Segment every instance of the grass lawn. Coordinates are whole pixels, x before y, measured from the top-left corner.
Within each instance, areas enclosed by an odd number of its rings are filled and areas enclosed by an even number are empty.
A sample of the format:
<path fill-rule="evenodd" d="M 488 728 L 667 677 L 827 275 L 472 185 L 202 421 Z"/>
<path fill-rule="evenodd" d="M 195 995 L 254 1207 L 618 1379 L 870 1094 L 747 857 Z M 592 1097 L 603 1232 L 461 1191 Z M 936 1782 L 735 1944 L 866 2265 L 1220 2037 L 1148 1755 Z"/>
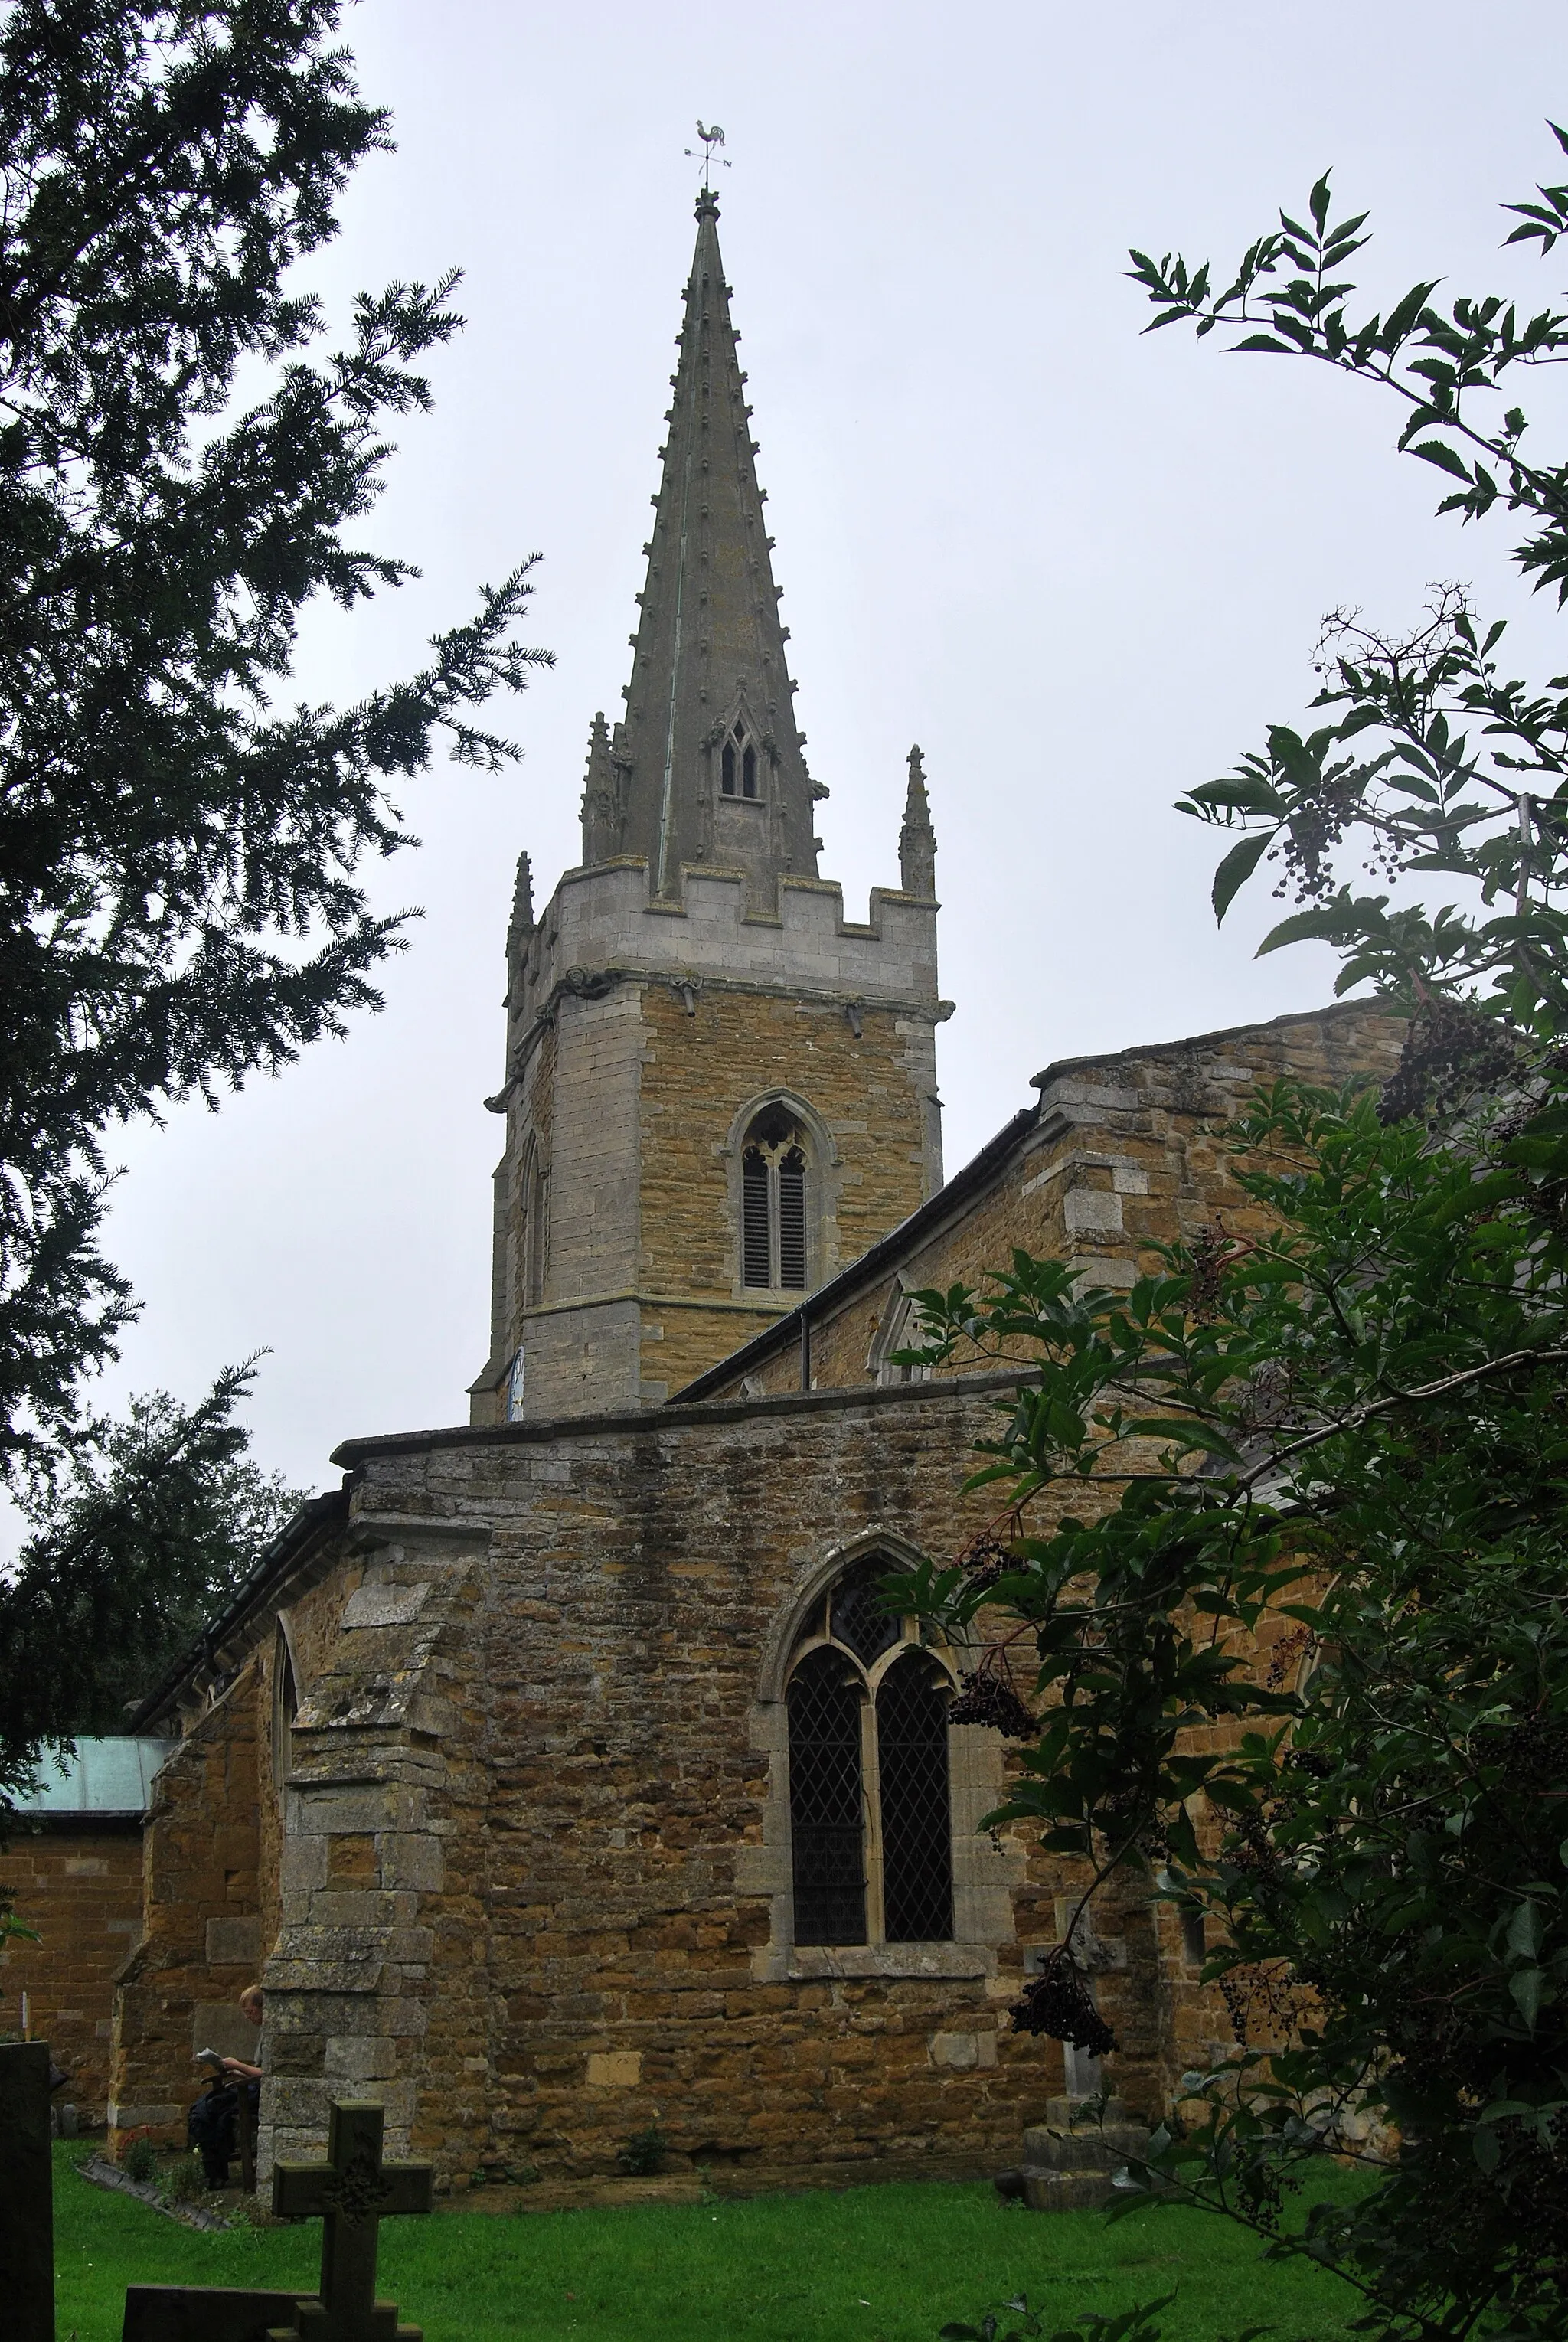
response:
<path fill-rule="evenodd" d="M 1110 2228 L 1097 2213 L 1040 2215 L 1004 2207 L 987 2185 L 891 2185 L 682 2206 L 656 2205 L 514 2216 L 454 2213 L 390 2221 L 382 2228 L 381 2289 L 432 2342 L 934 2342 L 941 2327 L 1023 2289 L 1062 2324 L 1092 2308 L 1107 2313 L 1180 2287 L 1163 2325 L 1166 2342 L 1211 2342 L 1251 2324 L 1271 2322 L 1280 2342 L 1330 2342 L 1345 2334 L 1358 2306 L 1348 2287 L 1305 2265 L 1262 2265 L 1253 2240 L 1213 2217 L 1153 2207 Z M 55 2176 L 58 2342 L 119 2342 L 125 2285 L 150 2282 L 315 2288 L 319 2266 L 320 2224 L 200 2235 L 79 2178 L 72 2167 L 82 2149 L 60 2147 Z"/>

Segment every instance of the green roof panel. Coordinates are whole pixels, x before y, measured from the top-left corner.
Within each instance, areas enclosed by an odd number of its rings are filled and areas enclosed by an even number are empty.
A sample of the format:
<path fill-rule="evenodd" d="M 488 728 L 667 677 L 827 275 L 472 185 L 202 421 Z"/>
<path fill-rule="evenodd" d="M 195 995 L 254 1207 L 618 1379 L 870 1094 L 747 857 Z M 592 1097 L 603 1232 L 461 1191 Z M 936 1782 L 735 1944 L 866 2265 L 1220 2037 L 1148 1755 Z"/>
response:
<path fill-rule="evenodd" d="M 63 1757 L 47 1753 L 35 1762 L 32 1784 L 13 1799 L 15 1811 L 42 1817 L 51 1814 L 142 1815 L 149 1805 L 152 1779 L 176 1744 L 174 1740 L 149 1737 L 78 1736 L 71 1752 Z"/>

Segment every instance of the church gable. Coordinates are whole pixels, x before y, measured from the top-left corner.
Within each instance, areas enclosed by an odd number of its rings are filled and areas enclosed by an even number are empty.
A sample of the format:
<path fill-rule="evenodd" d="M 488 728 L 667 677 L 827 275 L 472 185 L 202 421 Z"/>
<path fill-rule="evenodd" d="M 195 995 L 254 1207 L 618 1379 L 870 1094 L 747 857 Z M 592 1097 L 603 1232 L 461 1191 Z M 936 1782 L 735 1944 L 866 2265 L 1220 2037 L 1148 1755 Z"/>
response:
<path fill-rule="evenodd" d="M 1038 1076 L 1039 1106 L 1023 1112 L 939 1193 L 804 1306 L 675 1394 L 687 1402 L 801 1388 L 844 1389 L 904 1378 L 890 1355 L 914 1334 L 906 1295 L 920 1288 L 978 1283 L 1019 1246 L 1044 1257 L 1067 1260 L 1094 1284 L 1124 1287 L 1159 1265 L 1155 1246 L 1192 1235 L 1218 1213 L 1233 1232 L 1243 1232 L 1254 1208 L 1235 1184 L 1222 1133 L 1255 1087 L 1288 1074 L 1319 1084 L 1387 1077 L 1398 1058 L 1403 1026 L 1374 1003 L 1353 1003 L 1254 1026 L 1053 1066 Z"/>

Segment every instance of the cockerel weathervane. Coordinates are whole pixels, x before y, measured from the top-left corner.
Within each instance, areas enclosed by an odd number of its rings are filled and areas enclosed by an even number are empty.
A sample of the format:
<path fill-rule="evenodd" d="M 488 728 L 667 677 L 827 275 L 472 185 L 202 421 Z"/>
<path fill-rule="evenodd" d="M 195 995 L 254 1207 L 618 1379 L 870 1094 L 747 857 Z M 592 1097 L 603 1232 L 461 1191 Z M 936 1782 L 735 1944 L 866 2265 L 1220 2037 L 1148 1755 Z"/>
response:
<path fill-rule="evenodd" d="M 699 117 L 696 123 L 696 129 L 704 149 L 704 168 L 703 189 L 704 193 L 710 191 L 711 170 L 715 149 L 725 144 L 725 135 L 723 128 L 716 125 L 710 127 L 704 126 Z M 722 167 L 732 167 L 727 158 L 722 158 Z M 694 155 L 696 150 L 688 148 L 684 151 L 689 155 Z"/>

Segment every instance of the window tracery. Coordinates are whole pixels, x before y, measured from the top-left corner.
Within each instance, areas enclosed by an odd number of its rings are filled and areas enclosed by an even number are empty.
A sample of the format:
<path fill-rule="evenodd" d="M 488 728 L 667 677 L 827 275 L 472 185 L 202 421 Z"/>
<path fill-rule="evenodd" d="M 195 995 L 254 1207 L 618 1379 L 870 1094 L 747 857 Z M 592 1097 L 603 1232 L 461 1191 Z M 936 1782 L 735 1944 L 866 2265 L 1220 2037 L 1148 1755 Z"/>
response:
<path fill-rule="evenodd" d="M 720 755 L 721 792 L 724 796 L 757 800 L 760 796 L 760 771 L 756 746 L 743 717 L 737 716 L 723 743 Z"/>
<path fill-rule="evenodd" d="M 916 1621 L 887 1612 L 877 1598 L 889 1565 L 874 1554 L 848 1573 L 828 1592 L 799 1638 L 786 1688 L 794 1942 L 798 1945 L 853 1945 L 952 1941 L 954 1934 L 952 1829 L 947 1715 L 953 1683 L 944 1665 L 919 1642 Z"/>
<path fill-rule="evenodd" d="M 742 1284 L 749 1289 L 804 1291 L 808 1283 L 808 1143 L 805 1132 L 785 1106 L 775 1103 L 757 1114 L 747 1130 L 742 1150 L 741 1206 Z"/>

